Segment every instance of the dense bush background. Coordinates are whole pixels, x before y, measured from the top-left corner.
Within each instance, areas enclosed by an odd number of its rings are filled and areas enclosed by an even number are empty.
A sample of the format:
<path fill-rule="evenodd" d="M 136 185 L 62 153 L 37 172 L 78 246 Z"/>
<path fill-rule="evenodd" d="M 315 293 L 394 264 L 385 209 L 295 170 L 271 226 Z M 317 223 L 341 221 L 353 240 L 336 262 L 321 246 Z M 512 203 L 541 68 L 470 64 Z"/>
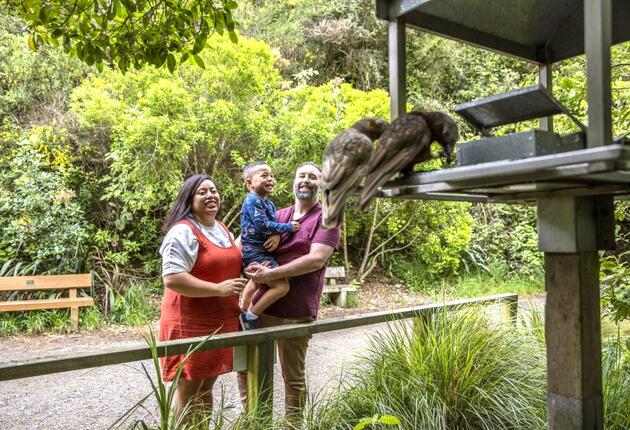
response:
<path fill-rule="evenodd" d="M 241 167 L 256 159 L 268 160 L 279 179 L 273 199 L 279 208 L 290 203 L 293 168 L 305 160 L 320 161 L 324 146 L 340 131 L 367 114 L 388 118 L 386 26 L 375 18 L 371 0 L 265 2 L 243 0 L 234 14 L 241 26 L 238 44 L 215 34 L 200 54 L 206 68 L 184 63 L 172 75 L 164 69 L 94 70 L 50 46 L 33 53 L 27 46 L 24 23 L 0 9 L 0 156 L 3 168 L 0 174 L 0 265 L 4 272 L 62 273 L 95 270 L 99 303 L 106 314 L 133 282 L 140 282 L 145 290 L 159 292 L 159 262 L 160 224 L 184 177 L 203 171 L 213 176 L 223 196 L 222 219 L 238 232 L 237 216 L 244 193 L 240 177 Z M 334 257 L 334 264 L 346 264 L 358 280 L 379 273 L 399 278 L 409 288 L 434 294 L 472 277 L 522 281 L 540 289 L 542 261 L 536 245 L 535 207 L 438 202 L 380 200 L 363 213 L 357 212 L 351 199 L 343 229 L 345 244 Z M 533 65 L 428 35 L 409 31 L 409 105 L 447 110 L 459 103 L 535 83 L 536 70 Z M 604 302 L 617 319 L 630 316 L 629 254 L 630 212 L 626 203 L 617 204 L 619 251 L 605 256 L 602 272 Z M 613 48 L 613 119 L 615 134 L 630 130 L 630 42 Z M 586 117 L 584 57 L 554 65 L 555 95 L 583 121 Z M 567 118 L 558 117 L 555 128 L 562 133 L 576 129 Z M 527 123 L 499 129 L 499 134 L 530 128 L 535 124 Z M 476 138 L 472 130 L 460 121 L 462 141 Z M 438 168 L 428 163 L 419 169 Z"/>

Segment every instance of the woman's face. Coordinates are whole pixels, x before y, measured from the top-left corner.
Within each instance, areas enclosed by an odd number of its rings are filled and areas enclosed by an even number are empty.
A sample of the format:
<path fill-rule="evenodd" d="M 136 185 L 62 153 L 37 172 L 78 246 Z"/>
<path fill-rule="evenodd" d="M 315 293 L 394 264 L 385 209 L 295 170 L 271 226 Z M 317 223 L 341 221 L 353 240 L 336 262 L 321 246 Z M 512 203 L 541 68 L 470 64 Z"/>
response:
<path fill-rule="evenodd" d="M 204 219 L 210 219 L 214 220 L 220 208 L 220 197 L 217 189 L 213 182 L 209 180 L 205 180 L 197 188 L 193 197 L 192 208 L 192 212 L 197 218 Z"/>

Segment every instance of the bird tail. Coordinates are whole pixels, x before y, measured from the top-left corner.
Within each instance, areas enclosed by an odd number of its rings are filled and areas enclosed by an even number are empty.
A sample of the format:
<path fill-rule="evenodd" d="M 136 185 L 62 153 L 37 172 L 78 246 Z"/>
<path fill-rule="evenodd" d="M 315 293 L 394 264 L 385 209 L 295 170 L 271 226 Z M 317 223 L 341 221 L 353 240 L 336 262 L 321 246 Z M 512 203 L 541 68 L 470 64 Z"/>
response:
<path fill-rule="evenodd" d="M 359 198 L 358 205 L 359 210 L 364 210 L 370 202 L 374 196 L 378 195 L 378 190 L 380 186 L 384 184 L 389 178 L 387 175 L 386 176 L 374 177 L 367 177 Z"/>
<path fill-rule="evenodd" d="M 343 220 L 345 203 L 347 196 L 339 195 L 330 189 L 323 192 L 322 207 L 322 226 L 327 229 L 330 228 L 337 227 L 341 224 Z"/>

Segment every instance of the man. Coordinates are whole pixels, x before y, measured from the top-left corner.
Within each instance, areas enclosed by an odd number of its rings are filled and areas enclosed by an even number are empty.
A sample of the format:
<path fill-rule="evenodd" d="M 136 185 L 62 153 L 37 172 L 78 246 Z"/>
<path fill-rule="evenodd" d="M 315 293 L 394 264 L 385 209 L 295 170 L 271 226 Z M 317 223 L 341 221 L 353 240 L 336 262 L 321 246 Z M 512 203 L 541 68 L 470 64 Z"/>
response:
<path fill-rule="evenodd" d="M 265 290 L 264 284 L 277 279 L 288 278 L 290 285 L 289 292 L 266 309 L 258 318 L 258 326 L 263 327 L 308 322 L 312 322 L 317 316 L 322 293 L 326 266 L 334 250 L 338 247 L 340 234 L 338 227 L 327 230 L 321 226 L 322 210 L 318 200 L 321 170 L 315 163 L 307 162 L 298 167 L 293 184 L 295 199 L 294 205 L 277 212 L 277 222 L 285 222 L 298 221 L 301 227 L 298 232 L 285 234 L 274 254 L 280 266 L 271 268 L 255 263 L 246 268 L 246 273 L 260 286 L 254 298 L 254 303 L 261 297 Z M 278 341 L 278 353 L 285 385 L 285 403 L 286 417 L 289 422 L 298 424 L 302 419 L 306 395 L 305 360 L 310 336 Z M 241 399 L 245 405 L 247 397 L 247 386 L 246 373 L 241 372 L 238 376 Z"/>

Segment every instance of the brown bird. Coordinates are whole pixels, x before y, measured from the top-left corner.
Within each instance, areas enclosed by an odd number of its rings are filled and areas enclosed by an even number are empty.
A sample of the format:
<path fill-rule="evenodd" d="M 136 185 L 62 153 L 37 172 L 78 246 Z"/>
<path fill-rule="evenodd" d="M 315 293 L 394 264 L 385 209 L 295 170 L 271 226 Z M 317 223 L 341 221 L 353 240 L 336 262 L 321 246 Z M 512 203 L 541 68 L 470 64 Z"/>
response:
<path fill-rule="evenodd" d="M 323 195 L 323 210 L 322 225 L 326 228 L 339 226 L 343 218 L 344 206 L 347 198 L 355 192 L 360 182 L 365 176 L 373 146 L 373 141 L 379 138 L 387 128 L 388 124 L 385 120 L 378 118 L 366 118 L 357 122 L 334 138 L 326 147 L 323 155 L 322 174 L 320 185 Z"/>
<path fill-rule="evenodd" d="M 394 121 L 381 138 L 378 146 L 374 151 L 369 161 L 367 177 L 359 199 L 359 208 L 364 209 L 377 192 L 379 187 L 385 183 L 395 174 L 399 172 L 405 175 L 412 173 L 415 165 L 435 158 L 430 151 L 431 142 L 436 141 L 443 147 L 441 153 L 445 158 L 447 163 L 451 162 L 453 148 L 459 136 L 457 124 L 446 114 L 439 112 L 430 112 L 422 110 L 416 110 L 401 116 Z"/>

